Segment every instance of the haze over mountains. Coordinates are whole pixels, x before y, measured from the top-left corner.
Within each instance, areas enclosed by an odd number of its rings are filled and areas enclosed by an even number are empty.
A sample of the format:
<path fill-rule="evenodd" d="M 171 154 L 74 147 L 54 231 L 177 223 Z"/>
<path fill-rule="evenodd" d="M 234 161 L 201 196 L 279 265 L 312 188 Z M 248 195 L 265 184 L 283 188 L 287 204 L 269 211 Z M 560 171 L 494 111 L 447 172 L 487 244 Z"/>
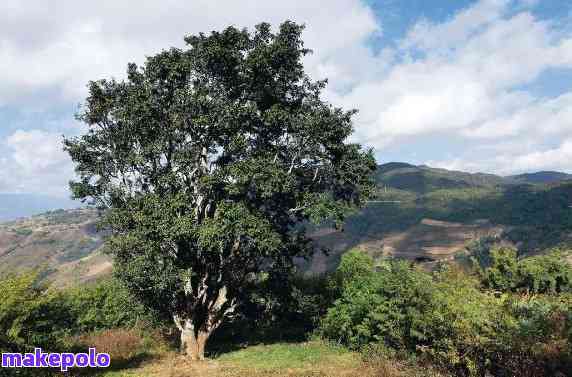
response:
<path fill-rule="evenodd" d="M 68 209 L 80 207 L 82 203 L 70 199 L 53 197 L 33 194 L 3 193 L 0 193 L 0 222 L 13 220 L 19 218 L 26 217 L 56 209 Z"/>

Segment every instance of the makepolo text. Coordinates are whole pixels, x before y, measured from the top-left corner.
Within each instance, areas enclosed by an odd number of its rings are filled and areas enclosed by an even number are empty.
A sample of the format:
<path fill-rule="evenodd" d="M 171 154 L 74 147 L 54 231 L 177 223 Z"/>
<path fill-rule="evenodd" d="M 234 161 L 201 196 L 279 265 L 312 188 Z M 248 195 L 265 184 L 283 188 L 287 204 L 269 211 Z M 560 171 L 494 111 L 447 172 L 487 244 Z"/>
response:
<path fill-rule="evenodd" d="M 78 367 L 83 368 L 87 367 L 94 368 L 105 368 L 110 366 L 110 355 L 106 353 L 97 353 L 95 348 L 89 348 L 88 353 L 44 353 L 41 348 L 35 348 L 33 353 L 2 353 L 1 368 L 59 368 L 64 372 L 73 367 Z"/>

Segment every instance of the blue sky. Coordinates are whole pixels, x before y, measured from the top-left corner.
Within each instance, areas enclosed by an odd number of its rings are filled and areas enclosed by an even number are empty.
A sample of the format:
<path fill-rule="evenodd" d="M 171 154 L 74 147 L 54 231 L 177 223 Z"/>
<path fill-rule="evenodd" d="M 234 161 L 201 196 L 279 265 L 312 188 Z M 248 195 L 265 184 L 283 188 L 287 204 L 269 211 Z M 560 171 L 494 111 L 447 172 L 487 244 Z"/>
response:
<path fill-rule="evenodd" d="M 230 24 L 246 28 L 264 20 L 276 24 L 289 18 L 306 24 L 305 42 L 315 53 L 304 62 L 309 74 L 316 79 L 328 77 L 331 82 L 323 97 L 336 105 L 361 110 L 355 119 L 355 140 L 374 148 L 379 162 L 404 161 L 456 169 L 507 174 L 541 170 L 572 171 L 572 2 L 564 0 L 361 0 L 221 1 L 144 0 L 137 3 L 121 0 L 103 0 L 96 2 L 25 0 L 5 0 L 0 3 L 0 192 L 40 193 L 55 196 L 67 196 L 67 181 L 73 177 L 73 166 L 61 148 L 61 135 L 78 135 L 83 129 L 72 117 L 86 94 L 85 87 L 88 80 L 109 77 L 122 78 L 127 62 L 142 62 L 145 56 L 170 46 L 182 46 L 182 37 L 186 34 L 222 28 Z"/>

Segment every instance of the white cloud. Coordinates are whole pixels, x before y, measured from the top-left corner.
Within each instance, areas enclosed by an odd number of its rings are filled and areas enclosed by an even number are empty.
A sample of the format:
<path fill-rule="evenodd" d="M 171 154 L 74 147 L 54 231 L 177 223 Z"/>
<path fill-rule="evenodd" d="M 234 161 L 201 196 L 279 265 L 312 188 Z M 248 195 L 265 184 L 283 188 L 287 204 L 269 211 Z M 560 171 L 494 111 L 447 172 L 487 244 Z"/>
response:
<path fill-rule="evenodd" d="M 69 0 L 47 2 L 40 0 L 5 0 L 0 3 L 0 83 L 0 105 L 29 103 L 32 96 L 37 102 L 58 100 L 76 102 L 82 99 L 88 80 L 112 76 L 122 77 L 128 61 L 141 63 L 145 56 L 171 46 L 182 46 L 184 35 L 224 28 L 230 24 L 240 27 L 250 27 L 262 21 L 268 21 L 275 25 L 289 19 L 308 24 L 304 37 L 307 45 L 316 50 L 316 55 L 308 58 L 309 69 L 317 76 L 328 74 L 338 85 L 346 86 L 376 71 L 371 52 L 365 45 L 367 38 L 380 30 L 372 11 L 358 0 L 333 0 L 326 3 L 318 0 L 268 1 L 247 0 L 243 1 L 178 0 L 152 1 L 103 0 L 95 2 L 80 2 Z"/>
<path fill-rule="evenodd" d="M 502 137 L 531 137 L 538 138 L 567 135 L 572 135 L 572 93 L 567 93 L 552 99 L 541 99 L 531 102 L 525 102 L 525 106 L 518 108 L 506 115 L 488 120 L 474 128 L 466 130 L 465 135 L 472 138 L 492 139 Z"/>
<path fill-rule="evenodd" d="M 346 90 L 371 77 L 384 68 L 366 45 L 369 36 L 382 31 L 372 11 L 359 0 L 331 0 L 326 3 L 317 0 L 267 1 L 247 0 L 243 1 L 179 0 L 152 1 L 102 0 L 94 2 L 27 0 L 2 0 L 0 6 L 0 111 L 2 106 L 48 113 L 55 107 L 69 106 L 71 113 L 86 94 L 86 85 L 89 80 L 111 77 L 122 78 L 128 62 L 143 63 L 144 57 L 171 46 L 183 46 L 184 35 L 221 29 L 229 25 L 240 27 L 251 27 L 263 21 L 276 25 L 288 19 L 308 25 L 303 35 L 306 45 L 317 52 L 306 59 L 307 68 L 317 78 L 329 77 L 333 83 L 331 90 Z M 59 138 L 52 134 L 33 130 L 25 130 L 12 134 L 0 147 L 0 190 L 66 193 L 67 182 L 72 176 L 71 166 L 61 150 Z M 11 124 L 8 129 L 16 129 L 16 125 Z M 66 127 L 61 125 L 56 128 L 62 130 Z"/>
<path fill-rule="evenodd" d="M 442 135 L 457 143 L 459 137 L 467 140 L 467 149 L 451 161 L 429 161 L 442 165 L 460 164 L 471 170 L 481 170 L 493 172 L 505 172 L 542 165 L 531 162 L 530 158 L 548 157 L 543 151 L 558 138 L 572 138 L 572 92 L 565 93 L 556 98 L 545 98 L 525 89 L 527 85 L 535 82 L 541 74 L 552 69 L 572 69 L 572 34 L 563 33 L 555 24 L 537 19 L 529 12 L 511 13 L 513 2 L 501 0 L 482 0 L 446 21 L 438 24 L 422 20 L 412 28 L 400 45 L 396 54 L 405 58 L 395 63 L 386 73 L 369 82 L 358 85 L 348 94 L 338 99 L 347 106 L 358 103 L 361 110 L 358 120 L 357 139 L 374 146 L 382 158 L 384 150 L 393 144 L 406 143 L 410 140 Z M 491 165 L 471 150 L 500 142 L 505 138 L 518 139 L 518 144 L 532 145 L 539 154 L 519 155 L 523 150 L 513 149 L 513 158 L 521 158 L 519 165 L 501 157 Z M 563 170 L 572 171 L 572 160 L 568 160 L 559 165 Z M 546 160 L 546 166 L 554 166 L 555 162 Z M 549 156 L 566 156 L 562 153 L 554 153 Z"/>
<path fill-rule="evenodd" d="M 431 166 L 455 170 L 459 170 L 475 172 L 483 172 L 494 171 L 500 174 L 507 175 L 517 173 L 530 172 L 544 170 L 569 171 L 572 158 L 572 139 L 567 139 L 560 144 L 554 147 L 541 150 L 526 151 L 526 146 L 520 146 L 520 153 L 514 153 L 513 146 L 507 151 L 496 150 L 492 155 L 482 155 L 477 159 L 452 159 L 448 161 L 428 161 Z"/>
<path fill-rule="evenodd" d="M 39 130 L 18 130 L 9 136 L 1 146 L 6 149 L 5 157 L 0 158 L 0 179 L 3 183 L 0 191 L 19 192 L 29 192 L 57 196 L 69 196 L 67 189 L 67 183 L 72 175 L 73 169 L 70 157 L 62 150 L 62 136 Z"/>
<path fill-rule="evenodd" d="M 145 56 L 170 46 L 182 46 L 183 35 L 220 29 L 230 24 L 247 28 L 263 20 L 276 24 L 288 19 L 308 24 L 303 39 L 316 53 L 306 58 L 306 67 L 314 78 L 328 77 L 331 82 L 324 96 L 345 108 L 358 108 L 355 139 L 377 149 L 380 157 L 391 146 L 430 138 L 443 137 L 443 146 L 465 140 L 467 147 L 447 162 L 431 156 L 431 151 L 412 151 L 402 148 L 406 155 L 416 152 L 420 159 L 443 166 L 504 173 L 529 169 L 556 168 L 572 172 L 572 161 L 568 154 L 572 132 L 572 91 L 548 99 L 528 90 L 527 86 L 548 70 L 572 68 L 572 34 L 561 25 L 537 18 L 529 11 L 535 2 L 528 0 L 480 0 L 441 23 L 420 19 L 395 46 L 374 54 L 369 44 L 371 37 L 383 31 L 372 10 L 360 0 L 241 1 L 179 0 L 152 1 L 102 0 L 96 2 L 21 0 L 2 0 L 0 8 L 0 105 L 22 108 L 39 107 L 46 111 L 59 104 L 77 103 L 82 100 L 88 80 L 112 76 L 122 77 L 128 61 L 141 63 Z M 67 180 L 71 177 L 71 165 L 61 150 L 59 137 L 49 132 L 22 130 L 11 135 L 0 147 L 0 178 L 7 188 L 25 191 L 36 190 L 45 182 L 50 191 L 65 192 Z"/>
<path fill-rule="evenodd" d="M 62 149 L 61 137 L 38 130 L 25 131 L 19 130 L 7 138 L 7 146 L 13 150 L 12 159 L 19 165 L 17 166 L 27 172 L 35 172 L 56 167 L 61 164 L 62 161 L 66 160 L 66 155 Z"/>
<path fill-rule="evenodd" d="M 445 130 L 468 130 L 503 113 L 510 112 L 529 103 L 526 93 L 512 89 L 518 85 L 524 85 L 534 80 L 541 72 L 554 67 L 572 67 L 572 60 L 567 60 L 566 55 L 572 53 L 572 39 L 561 41 L 557 44 L 551 43 L 546 25 L 533 19 L 529 14 L 521 14 L 509 19 L 501 19 L 483 31 L 465 40 L 463 44 L 444 54 L 434 51 L 428 51 L 427 56 L 408 63 L 398 64 L 385 77 L 373 84 L 365 84 L 357 88 L 347 97 L 350 102 L 356 102 L 375 109 L 377 116 L 365 125 L 381 135 L 403 134 L 408 135 Z M 438 26 L 436 33 L 441 34 Z M 375 107 L 371 101 L 376 101 Z"/>
<path fill-rule="evenodd" d="M 499 19 L 506 10 L 511 1 L 507 0 L 484 0 L 479 2 L 475 5 L 460 12 L 447 22 L 436 24 L 424 19 L 418 22 L 408 33 L 401 45 L 403 49 L 415 48 L 426 51 L 449 49 L 465 42 L 473 33 Z"/>

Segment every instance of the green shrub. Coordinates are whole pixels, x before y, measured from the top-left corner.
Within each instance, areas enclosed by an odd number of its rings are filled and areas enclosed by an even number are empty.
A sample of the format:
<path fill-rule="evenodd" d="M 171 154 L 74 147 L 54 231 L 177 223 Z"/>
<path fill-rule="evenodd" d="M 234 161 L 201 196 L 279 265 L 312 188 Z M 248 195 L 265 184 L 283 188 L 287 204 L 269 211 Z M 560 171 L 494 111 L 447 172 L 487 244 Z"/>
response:
<path fill-rule="evenodd" d="M 33 230 L 28 228 L 17 228 L 12 230 L 14 231 L 17 235 L 26 237 L 32 234 L 33 232 Z"/>
<path fill-rule="evenodd" d="M 47 349 L 59 349 L 62 345 L 61 340 L 68 332 L 71 326 L 71 319 L 69 313 L 62 304 L 61 297 L 58 293 L 50 290 L 45 286 L 37 285 L 38 273 L 29 273 L 17 276 L 12 276 L 0 281 L 0 291 L 2 295 L 0 302 L 0 350 L 22 351 L 40 347 Z"/>
<path fill-rule="evenodd" d="M 395 261 L 387 262 L 380 266 L 381 272 L 375 273 L 372 268 L 364 269 L 369 263 L 364 263 L 363 258 L 352 255 L 344 260 L 335 276 L 345 277 L 336 279 L 341 283 L 341 296 L 328 311 L 322 322 L 321 331 L 327 337 L 345 344 L 353 348 L 358 348 L 370 342 L 383 342 L 396 348 L 414 346 L 418 323 L 418 314 L 426 310 L 431 301 L 432 289 L 430 276 L 410 266 L 409 262 L 401 261 Z M 349 276 L 344 273 L 351 272 Z"/>
<path fill-rule="evenodd" d="M 372 258 L 358 250 L 350 250 L 342 255 L 339 265 L 335 272 L 331 276 L 329 284 L 331 289 L 335 295 L 341 294 L 343 289 L 348 285 L 359 279 L 369 277 L 372 275 L 374 267 L 374 262 Z"/>
<path fill-rule="evenodd" d="M 161 322 L 161 317 L 157 313 L 151 312 L 133 299 L 127 290 L 116 279 L 110 279 L 99 282 L 92 286 L 73 288 L 64 293 L 65 303 L 68 307 L 74 319 L 74 328 L 75 332 L 86 332 L 123 327 L 132 327 L 141 322 L 145 323 L 158 324 Z"/>
<path fill-rule="evenodd" d="M 572 292 L 572 267 L 564 258 L 562 252 L 558 251 L 554 251 L 549 254 L 526 258 L 519 262 L 519 289 L 525 289 L 532 292 L 539 293 L 551 293 Z"/>
<path fill-rule="evenodd" d="M 505 308 L 512 321 L 512 327 L 498 332 L 496 341 L 494 345 L 493 364 L 496 368 L 496 375 L 505 376 L 517 375 L 522 376 L 559 376 L 564 372 L 572 370 L 571 336 L 572 326 L 572 295 L 544 295 L 524 296 L 512 295 L 505 301 Z"/>
<path fill-rule="evenodd" d="M 122 327 L 127 328 L 146 323 L 158 325 L 161 318 L 134 301 L 120 284 L 114 280 L 104 281 L 88 287 L 80 287 L 65 291 L 57 291 L 38 283 L 39 273 L 28 273 L 9 277 L 0 281 L 0 291 L 2 295 L 0 302 L 0 350 L 28 350 L 39 347 L 49 350 L 65 349 L 68 345 L 64 341 L 72 335 L 99 330 Z"/>
<path fill-rule="evenodd" d="M 446 266 L 434 273 L 425 272 L 406 262 L 393 260 L 383 261 L 376 271 L 362 267 L 370 265 L 353 254 L 334 276 L 350 271 L 351 279 L 337 279 L 340 295 L 324 317 L 320 329 L 323 336 L 356 349 L 372 349 L 372 345 L 397 352 L 409 352 L 416 357 L 428 360 L 461 376 L 475 376 L 489 373 L 495 376 L 542 376 L 570 370 L 571 301 L 567 295 L 551 296 L 546 295 L 524 296 L 510 293 L 502 295 L 483 289 L 480 280 L 474 276 L 468 276 L 460 270 Z M 513 261 L 513 255 L 508 249 L 494 254 L 491 268 L 496 268 L 490 278 L 497 286 L 508 287 L 508 292 L 516 286 L 514 276 L 521 276 L 524 268 Z M 553 265 L 542 258 L 542 265 Z"/>
<path fill-rule="evenodd" d="M 483 282 L 487 288 L 489 288 L 504 291 L 512 291 L 518 286 L 519 282 L 517 252 L 515 249 L 506 247 L 502 247 L 498 248 L 493 248 L 490 252 L 490 267 L 486 268 L 484 272 Z"/>
<path fill-rule="evenodd" d="M 518 260 L 516 249 L 504 248 L 495 248 L 490 251 L 491 265 L 483 271 L 483 283 L 485 287 L 503 291 L 542 293 L 555 294 L 563 292 L 570 292 L 572 289 L 572 267 L 564 258 L 565 254 L 563 251 L 555 250 L 545 255 L 541 255 Z"/>

